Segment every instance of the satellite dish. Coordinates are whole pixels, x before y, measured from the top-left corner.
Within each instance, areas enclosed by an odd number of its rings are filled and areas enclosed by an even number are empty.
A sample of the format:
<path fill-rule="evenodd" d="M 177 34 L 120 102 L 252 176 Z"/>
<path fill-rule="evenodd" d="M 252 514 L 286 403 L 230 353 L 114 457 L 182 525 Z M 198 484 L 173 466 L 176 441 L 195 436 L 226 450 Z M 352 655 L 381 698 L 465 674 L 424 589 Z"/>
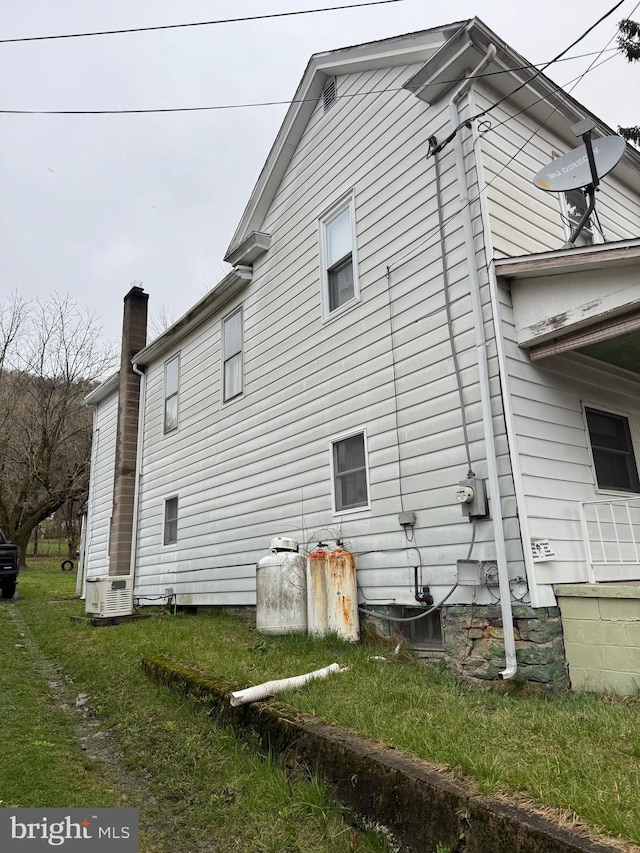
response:
<path fill-rule="evenodd" d="M 555 159 L 536 174 L 532 182 L 539 188 L 548 192 L 566 192 L 570 190 L 585 187 L 594 183 L 586 145 L 582 145 L 559 158 Z M 592 146 L 596 170 L 597 178 L 601 178 L 608 174 L 617 164 L 625 151 L 626 144 L 624 139 L 619 136 L 606 136 L 592 142 Z"/>

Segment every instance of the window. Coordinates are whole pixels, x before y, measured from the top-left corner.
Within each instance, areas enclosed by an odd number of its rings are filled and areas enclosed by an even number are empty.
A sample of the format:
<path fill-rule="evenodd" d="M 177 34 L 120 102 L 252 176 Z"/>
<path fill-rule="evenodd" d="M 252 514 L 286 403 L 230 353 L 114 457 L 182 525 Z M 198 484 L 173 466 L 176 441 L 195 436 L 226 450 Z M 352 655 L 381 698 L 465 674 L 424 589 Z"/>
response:
<path fill-rule="evenodd" d="M 361 507 L 368 507 L 369 503 L 368 488 L 368 477 L 366 457 L 366 439 L 364 431 L 333 442 L 332 447 L 335 511 L 337 512 L 354 509 Z"/>
<path fill-rule="evenodd" d="M 585 407 L 585 411 L 593 459 L 598 487 L 602 489 L 621 491 L 640 492 L 640 484 L 631 437 L 628 418 L 624 416 L 609 413 Z"/>
<path fill-rule="evenodd" d="M 561 202 L 563 205 L 563 219 L 565 223 L 565 229 L 567 240 L 588 208 L 588 202 L 587 198 L 581 189 L 573 189 L 561 194 Z M 589 218 L 577 238 L 575 246 L 590 246 L 597 242 L 601 242 L 599 234 L 594 227 L 592 219 Z"/>
<path fill-rule="evenodd" d="M 175 544 L 177 540 L 178 514 L 178 497 L 176 496 L 165 500 L 164 527 L 164 535 L 163 544 L 168 545 Z"/>
<path fill-rule="evenodd" d="M 353 197 L 333 210 L 321 222 L 321 241 L 322 273 L 324 297 L 324 311 L 326 317 L 358 298 L 357 263 L 355 249 L 355 214 Z"/>
<path fill-rule="evenodd" d="M 223 400 L 226 401 L 242 393 L 243 387 L 243 335 L 242 310 L 239 308 L 223 321 Z"/>
<path fill-rule="evenodd" d="M 178 403 L 179 381 L 180 355 L 177 355 L 165 363 L 165 397 L 164 420 L 164 432 L 168 433 L 178 429 Z"/>

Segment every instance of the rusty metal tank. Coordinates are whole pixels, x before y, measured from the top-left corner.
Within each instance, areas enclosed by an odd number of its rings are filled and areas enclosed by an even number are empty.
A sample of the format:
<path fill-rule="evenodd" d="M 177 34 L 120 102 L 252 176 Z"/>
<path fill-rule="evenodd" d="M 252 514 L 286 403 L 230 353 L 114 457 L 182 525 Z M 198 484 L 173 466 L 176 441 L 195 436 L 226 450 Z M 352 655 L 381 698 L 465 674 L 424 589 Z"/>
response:
<path fill-rule="evenodd" d="M 328 632 L 335 634 L 346 641 L 355 642 L 359 641 L 359 625 L 355 560 L 352 553 L 342 548 L 338 548 L 328 554 L 327 595 L 327 620 Z"/>
<path fill-rule="evenodd" d="M 307 609 L 309 633 L 315 636 L 334 634 L 347 641 L 356 642 L 359 638 L 359 627 L 355 565 L 353 554 L 341 548 L 329 552 L 319 548 L 307 556 Z"/>
<path fill-rule="evenodd" d="M 307 605 L 308 633 L 313 636 L 320 637 L 324 636 L 328 633 L 327 616 L 327 586 L 326 582 L 328 571 L 328 552 L 321 548 L 319 548 L 307 555 Z"/>
<path fill-rule="evenodd" d="M 298 544 L 295 540 L 276 538 L 270 543 L 270 552 L 258 562 L 256 569 L 256 628 L 261 634 L 278 635 L 307 632 L 306 558 L 297 552 Z"/>

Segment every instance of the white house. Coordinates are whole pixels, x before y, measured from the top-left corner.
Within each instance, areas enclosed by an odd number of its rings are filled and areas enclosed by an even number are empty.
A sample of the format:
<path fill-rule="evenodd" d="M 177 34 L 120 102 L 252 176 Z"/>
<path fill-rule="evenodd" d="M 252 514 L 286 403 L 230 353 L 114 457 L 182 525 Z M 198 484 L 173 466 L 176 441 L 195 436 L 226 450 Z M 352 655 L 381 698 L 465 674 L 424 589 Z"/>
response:
<path fill-rule="evenodd" d="M 89 395 L 95 410 L 94 453 L 85 560 L 86 576 L 133 574 L 139 605 L 154 604 L 171 588 L 179 605 L 254 605 L 255 567 L 275 535 L 293 536 L 307 548 L 340 540 L 355 556 L 361 605 L 386 618 L 430 614 L 411 622 L 393 622 L 417 646 L 444 656 L 456 670 L 476 680 L 521 675 L 551 691 L 566 687 L 567 659 L 574 687 L 632 690 L 640 667 L 640 490 L 636 458 L 640 440 L 640 154 L 629 146 L 599 187 L 596 208 L 573 248 L 563 248 L 587 204 L 581 191 L 543 192 L 531 180 L 552 159 L 581 145 L 570 128 L 584 118 L 592 120 L 594 142 L 614 132 L 532 66 L 477 19 L 312 56 L 227 252 L 232 271 L 172 327 L 148 345 L 125 338 L 121 373 Z M 147 298 L 135 287 L 124 302 L 145 315 Z M 140 415 L 123 394 L 126 387 L 140 390 Z"/>

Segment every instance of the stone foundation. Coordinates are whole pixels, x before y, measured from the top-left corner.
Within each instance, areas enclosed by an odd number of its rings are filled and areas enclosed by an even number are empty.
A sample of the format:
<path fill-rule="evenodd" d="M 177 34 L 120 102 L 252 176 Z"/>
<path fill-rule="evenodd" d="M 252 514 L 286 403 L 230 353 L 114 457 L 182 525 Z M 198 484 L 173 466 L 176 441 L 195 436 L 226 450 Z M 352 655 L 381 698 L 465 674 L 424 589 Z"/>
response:
<path fill-rule="evenodd" d="M 442 611 L 443 645 L 447 666 L 459 676 L 480 686 L 487 686 L 490 682 L 498 680 L 500 671 L 505 668 L 504 633 L 500 607 L 496 605 L 445 606 Z M 533 683 L 546 693 L 560 693 L 569 687 L 560 611 L 558 607 L 538 608 L 519 605 L 513 607 L 515 641 L 518 670 L 515 680 L 526 683 Z"/>

